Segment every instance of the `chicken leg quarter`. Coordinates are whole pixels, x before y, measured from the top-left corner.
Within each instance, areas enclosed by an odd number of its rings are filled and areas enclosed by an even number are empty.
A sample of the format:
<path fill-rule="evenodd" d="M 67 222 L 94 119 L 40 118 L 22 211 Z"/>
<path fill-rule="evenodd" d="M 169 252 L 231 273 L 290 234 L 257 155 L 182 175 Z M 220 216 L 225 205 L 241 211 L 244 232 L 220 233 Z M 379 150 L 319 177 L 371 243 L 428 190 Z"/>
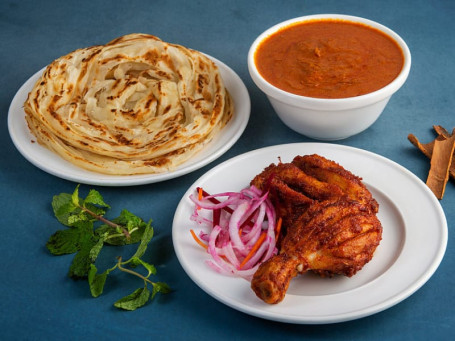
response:
<path fill-rule="evenodd" d="M 258 297 L 267 303 L 274 304 L 283 300 L 292 278 L 299 274 L 310 270 L 324 277 L 339 274 L 351 277 L 370 261 L 382 237 L 382 226 L 376 215 L 379 205 L 359 178 L 336 163 L 317 155 L 297 156 L 290 164 L 272 164 L 253 179 L 252 184 L 261 189 L 269 192 L 270 197 L 283 221 L 284 236 L 279 245 L 279 253 L 262 264 L 253 277 L 251 287 Z"/>

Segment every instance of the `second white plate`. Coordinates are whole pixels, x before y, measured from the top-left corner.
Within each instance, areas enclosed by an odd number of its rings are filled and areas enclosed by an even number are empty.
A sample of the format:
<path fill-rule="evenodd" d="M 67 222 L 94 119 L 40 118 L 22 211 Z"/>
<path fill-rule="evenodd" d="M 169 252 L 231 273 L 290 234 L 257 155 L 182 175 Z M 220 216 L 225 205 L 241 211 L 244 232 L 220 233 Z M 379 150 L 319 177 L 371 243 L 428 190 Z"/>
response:
<path fill-rule="evenodd" d="M 234 101 L 234 113 L 233 117 L 218 135 L 194 157 L 170 172 L 151 174 L 124 176 L 107 175 L 86 170 L 75 166 L 39 144 L 35 143 L 36 139 L 30 132 L 26 123 L 23 105 L 29 93 L 44 70 L 39 71 L 26 81 L 16 94 L 10 106 L 8 116 L 8 127 L 10 136 L 15 146 L 24 157 L 34 165 L 46 172 L 61 178 L 81 183 L 96 185 L 115 186 L 122 186 L 137 185 L 158 182 L 184 175 L 200 168 L 215 160 L 231 148 L 240 137 L 245 129 L 249 119 L 251 106 L 248 91 L 239 76 L 229 67 L 215 58 L 208 56 L 217 64 L 224 82 Z"/>
<path fill-rule="evenodd" d="M 445 215 L 437 199 L 424 183 L 413 174 L 398 164 L 374 153 L 341 145 L 318 143 L 300 143 L 269 147 L 240 155 L 219 165 L 208 172 L 191 186 L 181 200 L 175 213 L 172 232 L 175 251 L 182 266 L 191 279 L 204 291 L 226 305 L 248 314 L 267 319 L 284 322 L 305 324 L 335 323 L 359 318 L 379 312 L 396 304 L 408 297 L 421 287 L 437 269 L 445 252 L 448 234 Z M 355 174 L 361 177 L 380 205 L 378 216 L 383 226 L 383 238 L 371 262 L 353 277 L 322 278 L 309 273 L 293 279 L 285 299 L 277 305 L 268 305 L 257 298 L 250 287 L 250 283 L 243 279 L 218 274 L 206 266 L 205 261 L 210 256 L 191 239 L 190 228 L 199 231 L 199 227 L 189 219 L 194 207 L 188 196 L 200 185 L 210 193 L 238 190 L 249 185 L 250 180 L 272 162 L 276 164 L 279 156 L 283 162 L 290 162 L 295 156 L 314 153 L 332 159 Z M 425 210 L 414 207 L 417 201 Z"/>

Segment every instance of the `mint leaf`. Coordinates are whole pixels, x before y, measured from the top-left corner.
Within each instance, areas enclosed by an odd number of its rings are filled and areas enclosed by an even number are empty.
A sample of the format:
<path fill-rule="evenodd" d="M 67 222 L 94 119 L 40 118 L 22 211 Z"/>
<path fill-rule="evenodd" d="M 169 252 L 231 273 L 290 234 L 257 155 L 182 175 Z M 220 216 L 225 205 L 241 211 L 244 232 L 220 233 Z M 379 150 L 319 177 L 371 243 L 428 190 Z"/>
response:
<path fill-rule="evenodd" d="M 161 293 L 165 294 L 171 292 L 171 289 L 166 283 L 162 282 L 155 282 L 154 284 L 153 282 L 153 287 L 151 299 L 153 299 L 158 292 Z"/>
<path fill-rule="evenodd" d="M 95 235 L 99 236 L 106 235 L 106 239 L 105 242 L 106 244 L 115 245 L 125 245 L 126 243 L 126 238 L 124 234 L 120 231 L 110 226 L 106 225 L 102 225 L 99 227 L 94 231 Z"/>
<path fill-rule="evenodd" d="M 131 266 L 135 266 L 142 265 L 148 272 L 147 278 L 151 275 L 153 274 L 154 276 L 156 273 L 156 269 L 154 265 L 146 262 L 139 258 L 133 256 L 131 259 Z"/>
<path fill-rule="evenodd" d="M 72 202 L 74 206 L 78 207 L 79 205 L 79 186 L 78 184 L 74 191 L 71 197 Z"/>
<path fill-rule="evenodd" d="M 150 293 L 149 289 L 145 286 L 144 288 L 140 288 L 136 290 L 131 294 L 121 299 L 114 303 L 114 306 L 118 308 L 131 311 L 141 307 L 145 305 L 149 299 L 150 297 Z"/>
<path fill-rule="evenodd" d="M 128 223 L 132 226 L 138 226 L 144 221 L 139 217 L 137 216 L 125 209 L 123 209 L 120 214 L 120 216 L 116 219 L 117 223 L 128 224 Z"/>
<path fill-rule="evenodd" d="M 133 232 L 133 230 L 139 229 L 143 230 L 147 224 L 139 217 L 135 215 L 127 210 L 123 209 L 125 210 L 122 210 L 119 217 L 113 220 L 113 222 L 126 227 L 129 232 Z"/>
<path fill-rule="evenodd" d="M 94 263 L 96 260 L 104 244 L 104 242 L 106 235 L 103 235 L 103 236 L 96 241 L 96 242 L 92 247 L 89 252 L 89 258 L 92 263 Z"/>
<path fill-rule="evenodd" d="M 93 247 L 96 245 L 97 241 L 92 234 L 83 234 L 79 240 L 80 248 L 74 257 L 69 270 L 69 276 L 72 278 L 83 278 L 87 277 L 91 264 L 93 263 L 90 256 L 90 253 Z"/>
<path fill-rule="evenodd" d="M 74 212 L 70 214 L 67 218 L 68 225 L 70 226 L 74 226 L 78 224 L 79 222 L 90 221 L 92 220 L 85 212 L 81 211 L 77 212 Z"/>
<path fill-rule="evenodd" d="M 83 221 L 79 221 L 74 224 L 73 228 L 62 230 L 57 231 L 51 236 L 46 244 L 47 249 L 54 255 L 58 255 L 69 254 L 74 253 L 80 250 L 81 240 L 84 234 L 91 233 L 93 226 L 92 222 Z"/>
<path fill-rule="evenodd" d="M 67 193 L 62 193 L 53 197 L 52 205 L 54 213 L 59 222 L 66 226 L 71 226 L 68 222 L 68 218 L 78 207 L 73 204 L 71 195 Z"/>
<path fill-rule="evenodd" d="M 84 201 L 84 208 L 82 209 L 86 209 L 83 212 L 88 218 L 94 221 L 99 220 L 99 217 L 103 216 L 106 214 L 106 210 L 102 207 L 96 206 L 90 203 L 85 203 Z M 90 213 L 87 212 L 90 211 Z"/>
<path fill-rule="evenodd" d="M 59 255 L 75 253 L 68 274 L 72 279 L 87 278 L 92 296 L 96 297 L 102 294 L 108 275 L 116 269 L 137 277 L 143 280 L 144 287 L 117 301 L 114 305 L 120 309 L 129 310 L 134 310 L 146 304 L 150 297 L 154 297 L 158 292 L 167 294 L 171 290 L 166 283 L 160 282 L 154 283 L 148 278 L 157 272 L 155 266 L 141 259 L 145 253 L 154 233 L 151 222 L 145 223 L 141 218 L 126 210 L 122 210 L 118 218 L 109 220 L 104 217 L 106 210 L 111 208 L 104 200 L 99 192 L 91 189 L 85 199 L 79 197 L 79 184 L 72 194 L 62 193 L 53 197 L 52 206 L 55 215 L 58 221 L 69 228 L 55 232 L 45 245 L 52 254 Z M 105 244 L 119 245 L 139 243 L 135 253 L 129 260 L 122 261 L 122 257 L 118 255 L 116 265 L 99 274 L 95 262 Z M 146 276 L 132 270 L 132 267 L 142 265 L 148 272 Z M 152 293 L 147 287 L 147 282 L 153 286 Z M 102 222 L 97 228 L 94 224 Z M 125 267 L 128 264 L 130 268 Z"/>
<path fill-rule="evenodd" d="M 135 253 L 132 257 L 133 259 L 134 257 L 138 258 L 142 257 L 145 252 L 147 248 L 147 246 L 151 239 L 153 238 L 154 232 L 153 228 L 150 226 L 151 222 L 148 223 L 146 227 L 141 238 L 139 247 L 138 248 Z"/>
<path fill-rule="evenodd" d="M 93 233 L 93 222 L 90 220 L 77 220 L 79 221 L 75 221 L 71 227 L 74 228 L 78 229 L 80 231 L 81 235 L 86 234 L 92 235 Z"/>
<path fill-rule="evenodd" d="M 60 230 L 56 232 L 51 236 L 46 244 L 47 249 L 54 255 L 59 255 L 75 253 L 79 250 L 79 246 L 80 232 L 78 229 L 67 229 L 65 230 Z"/>
<path fill-rule="evenodd" d="M 107 270 L 101 274 L 97 274 L 97 269 L 95 265 L 91 263 L 90 268 L 90 269 L 88 273 L 88 280 L 91 293 L 93 297 L 97 297 L 103 293 L 104 287 L 109 271 Z"/>
<path fill-rule="evenodd" d="M 88 204 L 98 205 L 102 207 L 109 208 L 110 208 L 110 206 L 104 202 L 104 200 L 100 193 L 98 191 L 91 189 L 88 194 L 84 201 L 84 204 Z"/>
<path fill-rule="evenodd" d="M 107 244 L 114 245 L 125 245 L 138 243 L 141 239 L 143 235 L 145 229 L 151 222 L 147 224 L 139 217 L 133 214 L 127 210 L 122 210 L 120 217 L 110 220 L 115 224 L 122 226 L 129 232 L 129 238 L 126 237 L 121 228 L 116 229 L 111 226 L 106 225 L 102 225 L 94 232 L 98 235 L 108 233 L 108 236 L 105 241 Z"/>

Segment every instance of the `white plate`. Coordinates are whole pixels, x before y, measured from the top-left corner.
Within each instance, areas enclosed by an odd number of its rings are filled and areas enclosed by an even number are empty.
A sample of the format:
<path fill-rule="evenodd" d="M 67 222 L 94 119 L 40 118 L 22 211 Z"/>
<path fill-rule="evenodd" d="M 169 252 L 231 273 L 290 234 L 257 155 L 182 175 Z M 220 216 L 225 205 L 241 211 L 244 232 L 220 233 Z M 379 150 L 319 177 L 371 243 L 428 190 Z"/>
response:
<path fill-rule="evenodd" d="M 8 127 L 11 138 L 16 147 L 23 156 L 33 164 L 44 171 L 61 178 L 81 183 L 97 185 L 116 186 L 138 185 L 162 181 L 180 176 L 196 170 L 215 160 L 232 147 L 235 142 L 239 139 L 246 127 L 250 114 L 250 100 L 248 92 L 240 77 L 230 68 L 219 60 L 209 56 L 218 66 L 226 86 L 233 98 L 235 107 L 234 116 L 224 129 L 200 152 L 194 157 L 170 172 L 155 174 L 124 176 L 106 175 L 89 171 L 75 166 L 37 143 L 31 142 L 36 140 L 27 127 L 23 105 L 29 93 L 44 70 L 41 70 L 28 79 L 15 95 L 9 109 L 8 120 Z"/>
<path fill-rule="evenodd" d="M 274 146 L 253 151 L 233 158 L 212 169 L 195 182 L 184 195 L 175 213 L 172 232 L 175 251 L 182 266 L 191 279 L 204 291 L 226 305 L 248 314 L 267 319 L 291 323 L 308 324 L 333 323 L 356 319 L 376 313 L 395 305 L 415 292 L 430 278 L 439 265 L 445 252 L 448 234 L 445 215 L 437 199 L 424 183 L 413 174 L 398 164 L 371 152 L 341 145 L 318 143 L 300 143 Z M 315 153 L 332 159 L 362 178 L 380 205 L 378 216 L 383 224 L 383 238 L 371 262 L 351 278 L 344 277 L 322 278 L 309 273 L 293 279 L 285 299 L 277 305 L 269 305 L 258 299 L 250 288 L 250 283 L 244 279 L 217 274 L 203 263 L 210 256 L 190 237 L 190 228 L 200 231 L 199 227 L 189 219 L 193 206 L 188 197 L 200 185 L 211 194 L 228 190 L 239 190 L 249 185 L 249 181 L 265 167 L 281 158 L 282 162 L 290 162 L 295 156 Z"/>

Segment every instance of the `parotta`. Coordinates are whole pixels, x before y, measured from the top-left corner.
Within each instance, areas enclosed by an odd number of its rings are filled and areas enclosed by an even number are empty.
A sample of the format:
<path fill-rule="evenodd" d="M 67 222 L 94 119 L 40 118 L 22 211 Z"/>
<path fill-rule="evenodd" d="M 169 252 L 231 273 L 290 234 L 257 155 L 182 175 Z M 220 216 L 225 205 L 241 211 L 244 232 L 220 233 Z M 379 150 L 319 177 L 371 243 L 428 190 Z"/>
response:
<path fill-rule="evenodd" d="M 36 83 L 24 105 L 28 126 L 39 142 L 65 159 L 80 167 L 101 173 L 123 175 L 166 172 L 173 169 L 194 155 L 219 132 L 231 117 L 233 112 L 232 100 L 224 85 L 217 66 L 207 57 L 201 53 L 178 45 L 167 43 L 154 36 L 143 34 L 130 34 L 116 39 L 105 45 L 95 46 L 77 50 L 52 62 Z"/>

